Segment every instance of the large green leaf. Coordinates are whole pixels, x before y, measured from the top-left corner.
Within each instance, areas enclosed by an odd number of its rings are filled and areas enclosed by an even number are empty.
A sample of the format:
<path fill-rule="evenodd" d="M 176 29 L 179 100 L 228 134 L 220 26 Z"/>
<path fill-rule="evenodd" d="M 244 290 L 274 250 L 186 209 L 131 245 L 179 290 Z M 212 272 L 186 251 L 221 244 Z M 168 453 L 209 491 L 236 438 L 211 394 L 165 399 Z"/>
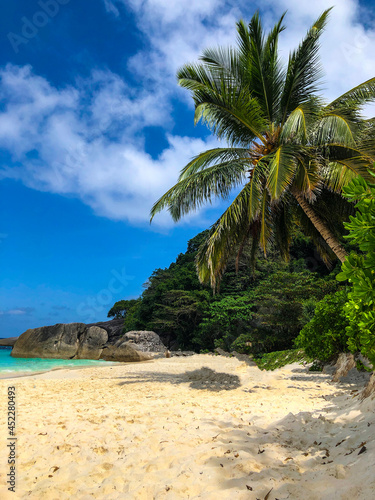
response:
<path fill-rule="evenodd" d="M 295 173 L 297 163 L 296 158 L 298 155 L 298 147 L 293 148 L 286 145 L 282 145 L 273 153 L 267 156 L 270 158 L 269 163 L 269 173 L 267 182 L 267 186 L 271 195 L 271 200 L 277 200 L 291 184 Z"/>

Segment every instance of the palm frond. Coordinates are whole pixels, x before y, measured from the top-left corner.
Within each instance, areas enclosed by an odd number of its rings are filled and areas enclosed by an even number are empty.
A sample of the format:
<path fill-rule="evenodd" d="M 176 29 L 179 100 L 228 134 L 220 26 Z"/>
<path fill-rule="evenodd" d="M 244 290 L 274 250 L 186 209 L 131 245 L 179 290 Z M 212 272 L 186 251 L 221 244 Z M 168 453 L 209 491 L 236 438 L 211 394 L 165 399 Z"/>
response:
<path fill-rule="evenodd" d="M 274 120 L 280 99 L 283 77 L 282 71 L 278 57 L 278 40 L 279 34 L 285 29 L 282 25 L 284 14 L 266 38 L 264 34 L 259 12 L 256 12 L 252 18 L 248 26 L 241 20 L 237 25 L 239 53 L 239 60 L 240 64 L 243 69 L 242 81 L 246 82 L 253 96 L 257 98 L 265 116 L 270 123 Z"/>
<path fill-rule="evenodd" d="M 269 165 L 269 171 L 267 185 L 272 200 L 277 200 L 291 184 L 296 170 L 297 147 L 293 148 L 287 145 L 280 145 L 276 151 L 266 157 L 270 158 Z"/>
<path fill-rule="evenodd" d="M 321 163 L 315 157 L 307 155 L 300 155 L 297 161 L 297 169 L 295 177 L 294 177 L 292 190 L 296 189 L 303 194 L 304 197 L 311 202 L 315 201 L 316 195 L 320 192 L 320 188 L 322 183 L 321 178 Z"/>
<path fill-rule="evenodd" d="M 375 77 L 370 79 L 353 88 L 336 99 L 329 104 L 329 107 L 335 108 L 352 107 L 357 109 L 368 103 L 375 101 Z"/>
<path fill-rule="evenodd" d="M 200 59 L 204 64 L 205 67 L 209 68 L 212 75 L 216 74 L 218 78 L 222 78 L 225 73 L 227 82 L 239 86 L 243 85 L 243 69 L 240 62 L 237 50 L 231 47 L 220 47 L 208 48 L 204 50 Z"/>
<path fill-rule="evenodd" d="M 305 112 L 302 104 L 295 109 L 291 113 L 285 123 L 282 130 L 281 137 L 281 141 L 286 142 L 295 141 L 300 144 L 305 144 L 307 139 L 307 132 L 306 117 Z"/>
<path fill-rule="evenodd" d="M 319 38 L 327 22 L 329 13 L 331 9 L 327 9 L 323 13 L 316 21 L 304 39 L 296 50 L 290 54 L 289 60 L 281 102 L 281 111 L 282 113 L 281 122 L 284 123 L 291 112 L 301 104 L 308 101 L 318 88 L 317 84 L 322 75 L 322 72 L 318 57 L 319 43 Z"/>
<path fill-rule="evenodd" d="M 166 208 L 169 210 L 174 221 L 178 221 L 182 216 L 192 211 L 196 210 L 204 203 L 211 202 L 213 197 L 227 198 L 234 187 L 243 182 L 246 172 L 247 160 L 243 161 L 239 160 L 231 160 L 223 163 L 216 164 L 201 171 L 199 171 L 181 180 L 159 199 L 153 206 L 151 210 L 151 221 L 157 213 Z"/>
<path fill-rule="evenodd" d="M 259 214 L 262 198 L 262 193 L 266 186 L 266 182 L 269 164 L 260 160 L 256 165 L 251 172 L 251 178 L 249 183 L 248 192 L 249 190 L 248 199 L 248 217 L 251 221 L 257 218 Z"/>
<path fill-rule="evenodd" d="M 368 171 L 372 166 L 375 159 L 375 152 L 370 148 L 363 151 L 357 147 L 349 147 L 338 144 L 326 144 L 323 149 L 323 155 L 325 159 L 325 163 L 321 169 L 321 177 L 322 181 L 327 188 L 333 191 L 340 193 L 345 186 L 354 178 L 358 176 L 361 176 L 368 180 L 372 179 Z"/>
<path fill-rule="evenodd" d="M 260 220 L 261 224 L 260 231 L 260 237 L 259 242 L 266 256 L 267 247 L 272 235 L 272 212 L 270 195 L 266 189 L 264 189 L 262 195 L 260 215 Z"/>
<path fill-rule="evenodd" d="M 341 193 L 343 188 L 349 184 L 356 176 L 357 178 L 357 173 L 350 166 L 349 162 L 343 160 L 339 162 L 330 162 L 328 167 L 323 172 L 323 178 L 324 186 L 333 191 L 337 193 Z"/>
<path fill-rule="evenodd" d="M 274 238 L 274 242 L 277 248 L 280 252 L 281 257 L 286 261 L 290 260 L 289 259 L 289 250 L 292 239 L 292 215 L 290 207 L 290 196 L 287 195 L 274 209 L 273 218 Z"/>
<path fill-rule="evenodd" d="M 248 215 L 248 201 L 250 194 L 250 184 L 248 183 L 242 190 L 220 218 L 210 229 L 209 234 L 206 240 L 199 249 L 196 259 L 197 270 L 199 278 L 202 283 L 210 282 L 213 289 L 215 290 L 226 267 L 227 261 L 232 254 L 233 248 L 241 242 L 245 233 L 248 229 L 250 222 Z"/>
<path fill-rule="evenodd" d="M 323 145 L 329 143 L 334 143 L 349 146 L 354 146 L 355 142 L 353 132 L 353 123 L 346 118 L 345 116 L 331 112 L 323 114 L 325 115 L 319 120 L 315 134 L 314 145 Z"/>
<path fill-rule="evenodd" d="M 249 150 L 245 148 L 215 148 L 203 152 L 193 158 L 181 171 L 178 181 L 185 179 L 191 175 L 208 167 L 213 163 L 218 161 L 223 163 L 232 160 L 240 159 L 246 161 L 246 159 L 250 160 L 249 154 Z"/>
<path fill-rule="evenodd" d="M 280 111 L 280 103 L 285 73 L 281 65 L 278 54 L 278 41 L 280 33 L 285 30 L 285 26 L 282 24 L 286 13 L 283 14 L 278 22 L 270 32 L 265 42 L 263 52 L 263 63 L 262 65 L 263 73 L 266 77 L 266 86 L 267 100 L 270 108 L 269 117 L 271 122 L 276 120 Z"/>
<path fill-rule="evenodd" d="M 202 120 L 219 139 L 224 138 L 232 145 L 241 144 L 249 144 L 255 137 L 264 142 L 263 133 L 265 122 L 262 110 L 257 100 L 253 97 L 246 86 L 233 85 L 225 71 L 219 74 L 217 70 L 212 71 L 201 65 L 186 65 L 178 72 L 179 84 L 191 91 L 196 106 L 195 123 Z"/>

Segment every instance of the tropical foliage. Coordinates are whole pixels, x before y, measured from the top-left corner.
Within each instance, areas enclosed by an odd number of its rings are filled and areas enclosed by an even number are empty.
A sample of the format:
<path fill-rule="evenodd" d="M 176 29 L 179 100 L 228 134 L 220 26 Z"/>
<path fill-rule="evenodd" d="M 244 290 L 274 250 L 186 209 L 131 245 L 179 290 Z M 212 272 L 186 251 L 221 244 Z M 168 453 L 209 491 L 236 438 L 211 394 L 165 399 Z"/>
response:
<path fill-rule="evenodd" d="M 305 270 L 297 272 L 278 271 L 265 278 L 255 289 L 256 325 L 252 332 L 252 338 L 258 343 L 260 352 L 277 351 L 290 348 L 305 323 L 310 319 L 306 313 L 306 306 L 319 301 L 328 293 L 338 289 L 337 282 L 330 277 L 323 279 L 316 274 Z"/>
<path fill-rule="evenodd" d="M 207 349 L 211 350 L 213 346 L 222 348 L 227 351 L 233 350 L 232 344 L 242 335 L 245 340 L 244 349 L 251 334 L 251 330 L 254 307 L 254 293 L 244 293 L 233 295 L 226 295 L 218 300 L 213 300 L 209 306 L 196 334 L 194 341 L 202 349 Z"/>
<path fill-rule="evenodd" d="M 318 95 L 321 72 L 318 55 L 320 37 L 326 25 L 330 8 L 317 19 L 297 48 L 291 53 L 286 68 L 281 65 L 278 53 L 278 38 L 283 29 L 283 17 L 268 34 L 264 33 L 259 13 L 255 14 L 248 25 L 243 21 L 237 22 L 238 42 L 235 48 L 206 49 L 201 57 L 201 63 L 185 65 L 178 73 L 179 84 L 190 91 L 195 104 L 195 122 L 201 121 L 206 124 L 216 137 L 229 145 L 202 152 L 191 160 L 181 171 L 177 184 L 156 202 L 151 212 L 151 218 L 166 207 L 175 221 L 189 212 L 218 197 L 226 200 L 236 193 L 231 204 L 210 230 L 197 255 L 199 279 L 217 289 L 229 259 L 235 254 L 240 255 L 249 239 L 252 244 L 251 257 L 254 262 L 257 245 L 261 246 L 265 252 L 270 241 L 274 242 L 283 258 L 288 259 L 293 224 L 297 223 L 307 235 L 312 237 L 319 251 L 328 264 L 335 255 L 343 262 L 347 254 L 339 240 L 337 226 L 329 217 L 333 205 L 337 217 L 343 219 L 351 212 L 352 206 L 340 196 L 343 188 L 358 174 L 368 179 L 368 169 L 375 157 L 372 123 L 362 120 L 360 112 L 363 105 L 375 98 L 375 78 L 369 80 L 327 104 Z"/>
<path fill-rule="evenodd" d="M 132 299 L 130 300 L 122 300 L 115 303 L 108 313 L 107 317 L 112 318 L 110 317 L 117 319 L 128 317 L 131 312 L 137 305 L 139 300 L 137 299 Z"/>
<path fill-rule="evenodd" d="M 260 358 L 254 358 L 259 368 L 263 370 L 274 370 L 282 367 L 288 364 L 293 363 L 311 362 L 313 359 L 308 357 L 304 350 L 300 349 L 290 349 L 292 350 L 277 351 L 270 353 L 263 354 Z"/>
<path fill-rule="evenodd" d="M 344 190 L 344 195 L 351 201 L 356 201 L 356 215 L 351 217 L 349 222 L 344 225 L 350 231 L 346 238 L 358 246 L 359 251 L 351 253 L 342 265 L 342 272 L 337 276 L 337 280 L 348 280 L 350 284 L 349 300 L 345 307 L 345 311 L 349 324 L 346 330 L 349 338 L 348 345 L 352 351 L 359 350 L 370 359 L 375 367 L 375 183 L 368 183 L 362 178 L 356 178 Z"/>
<path fill-rule="evenodd" d="M 349 350 L 347 344 L 348 338 L 346 330 L 349 324 L 344 309 L 347 299 L 347 290 L 341 290 L 333 294 L 329 294 L 322 299 L 316 306 L 314 315 L 310 322 L 303 327 L 295 342 L 296 346 L 304 349 L 307 355 L 314 359 L 322 361 L 330 361 L 335 358 L 338 354 Z"/>
<path fill-rule="evenodd" d="M 199 246 L 208 233 L 204 232 L 189 241 L 187 252 L 181 255 L 166 269 L 156 269 L 145 285 L 145 290 L 138 300 L 116 302 L 109 315 L 124 318 L 124 330 L 153 330 L 159 334 L 169 348 L 193 349 L 197 351 L 211 351 L 218 347 L 231 351 L 258 354 L 277 349 L 288 349 L 293 347 L 293 341 L 299 331 L 309 320 L 311 315 L 305 313 L 327 293 L 339 288 L 339 283 L 328 274 L 323 262 L 316 258 L 312 244 L 301 235 L 295 235 L 291 250 L 291 258 L 289 263 L 284 262 L 275 248 L 271 245 L 267 260 L 261 253 L 257 258 L 255 268 L 251 266 L 251 245 L 245 246 L 239 260 L 231 259 L 223 276 L 220 293 L 214 295 L 209 287 L 201 284 L 197 278 L 195 260 Z"/>

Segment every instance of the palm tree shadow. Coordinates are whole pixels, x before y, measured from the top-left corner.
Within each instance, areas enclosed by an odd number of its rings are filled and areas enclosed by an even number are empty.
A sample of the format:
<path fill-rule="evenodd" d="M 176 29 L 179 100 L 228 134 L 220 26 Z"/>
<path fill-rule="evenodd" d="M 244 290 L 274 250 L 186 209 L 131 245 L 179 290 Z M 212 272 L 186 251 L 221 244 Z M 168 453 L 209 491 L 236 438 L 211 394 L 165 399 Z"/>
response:
<path fill-rule="evenodd" d="M 236 375 L 229 374 L 224 372 L 217 372 L 207 367 L 202 367 L 202 368 L 177 374 L 150 371 L 136 374 L 130 373 L 125 377 L 120 377 L 123 381 L 119 383 L 120 386 L 138 383 L 154 382 L 161 383 L 167 382 L 173 384 L 180 384 L 189 383 L 189 387 L 198 390 L 208 390 L 212 392 L 216 392 L 234 390 L 241 386 L 241 379 Z"/>

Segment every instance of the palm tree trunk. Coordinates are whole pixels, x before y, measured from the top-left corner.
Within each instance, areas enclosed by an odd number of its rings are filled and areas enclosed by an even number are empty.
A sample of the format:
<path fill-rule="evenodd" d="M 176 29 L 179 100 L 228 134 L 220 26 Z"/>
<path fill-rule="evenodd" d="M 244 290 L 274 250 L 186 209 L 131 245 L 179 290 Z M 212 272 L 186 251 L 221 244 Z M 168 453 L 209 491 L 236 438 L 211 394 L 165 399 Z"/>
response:
<path fill-rule="evenodd" d="M 303 210 L 314 226 L 318 231 L 326 242 L 327 244 L 341 262 L 344 262 L 348 254 L 347 253 L 338 240 L 333 234 L 331 230 L 327 226 L 323 220 L 315 213 L 311 206 L 300 193 L 296 192 L 292 192 L 294 196 Z"/>

